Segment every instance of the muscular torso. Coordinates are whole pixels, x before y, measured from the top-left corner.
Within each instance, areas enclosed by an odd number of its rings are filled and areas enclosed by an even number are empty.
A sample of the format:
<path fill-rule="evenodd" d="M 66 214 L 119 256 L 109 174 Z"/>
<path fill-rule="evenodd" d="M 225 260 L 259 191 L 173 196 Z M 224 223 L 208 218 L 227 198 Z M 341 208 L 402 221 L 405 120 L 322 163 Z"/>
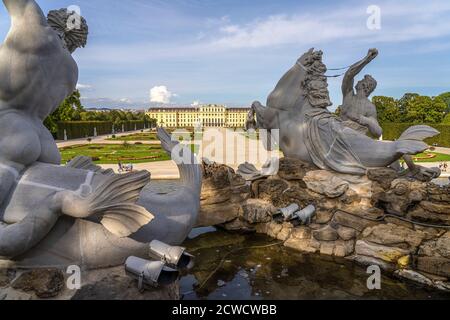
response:
<path fill-rule="evenodd" d="M 78 78 L 78 68 L 70 53 L 63 46 L 60 38 L 47 24 L 44 17 L 39 10 L 32 11 L 30 6 L 23 16 L 13 17 L 13 23 L 5 41 L 0 48 L 0 161 L 26 166 L 36 161 L 53 164 L 60 164 L 60 155 L 53 138 L 43 124 L 44 119 L 58 107 L 63 100 L 75 90 Z"/>
<path fill-rule="evenodd" d="M 353 93 L 348 93 L 344 98 L 344 103 L 342 107 L 342 112 L 341 117 L 344 121 L 349 120 L 355 121 L 359 119 L 360 116 L 377 119 L 377 113 L 376 108 L 372 102 L 368 99 L 359 97 Z"/>
<path fill-rule="evenodd" d="M 43 120 L 58 107 L 61 102 L 75 90 L 78 77 L 78 67 L 68 51 L 64 49 L 58 35 L 48 26 L 39 24 L 29 25 L 25 22 L 17 22 L 10 31 L 5 42 L 0 48 L 0 110 L 19 110 Z"/>

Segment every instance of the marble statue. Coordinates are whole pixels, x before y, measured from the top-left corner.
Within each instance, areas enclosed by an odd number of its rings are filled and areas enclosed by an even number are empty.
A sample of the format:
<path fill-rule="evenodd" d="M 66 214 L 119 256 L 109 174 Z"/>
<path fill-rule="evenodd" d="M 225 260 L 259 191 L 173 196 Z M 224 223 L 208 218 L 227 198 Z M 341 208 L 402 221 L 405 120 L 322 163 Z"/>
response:
<path fill-rule="evenodd" d="M 369 100 L 369 96 L 373 93 L 376 88 L 377 84 L 376 80 L 370 75 L 365 75 L 363 80 L 361 80 L 353 89 L 355 78 L 363 69 L 366 66 L 378 56 L 378 49 L 371 49 L 368 54 L 364 59 L 350 67 L 344 77 L 342 85 L 343 101 L 341 108 L 341 118 L 347 126 L 365 134 L 371 133 L 369 134 L 375 138 L 380 138 L 382 135 L 382 129 L 378 122 L 377 110 L 374 104 Z"/>
<path fill-rule="evenodd" d="M 252 108 L 249 112 L 247 116 L 245 127 L 245 130 L 248 131 L 254 131 L 257 127 L 255 116 L 255 110 Z"/>
<path fill-rule="evenodd" d="M 347 174 L 365 175 L 368 169 L 393 166 L 405 155 L 415 155 L 428 149 L 428 145 L 422 140 L 440 134 L 437 130 L 427 126 L 415 126 L 407 129 L 397 141 L 378 141 L 366 135 L 364 130 L 359 130 L 349 125 L 349 120 L 370 131 L 375 136 L 379 136 L 381 130 L 376 120 L 376 116 L 368 97 L 375 87 L 375 82 L 372 77 L 367 77 L 356 86 L 356 94 L 353 90 L 353 78 L 379 53 L 374 49 L 370 50 L 368 56 L 362 61 L 351 67 L 346 76 L 343 86 L 345 92 L 343 109 L 347 120 L 340 119 L 327 109 L 331 105 L 326 74 L 327 68 L 322 61 L 323 52 L 309 49 L 282 78 L 268 98 L 266 108 L 259 102 L 253 103 L 252 108 L 256 110 L 258 127 L 265 129 L 279 129 L 279 145 L 285 156 L 298 159 L 324 170 L 329 170 Z M 439 175 L 438 171 L 415 166 L 413 171 L 431 179 Z"/>
<path fill-rule="evenodd" d="M 81 24 L 75 29 L 65 27 L 69 18 L 73 13 L 63 9 L 50 12 L 47 19 L 34 0 L 3 0 L 11 18 L 11 28 L 0 50 L 0 257 L 13 261 L 20 267 L 59 267 L 77 265 L 87 268 L 94 268 L 114 266 L 124 263 L 129 256 L 148 258 L 152 240 L 158 240 L 171 245 L 177 245 L 183 242 L 195 223 L 200 206 L 201 168 L 188 148 L 180 148 L 162 128 L 157 131 L 164 149 L 170 154 L 175 147 L 183 153 L 182 159 L 191 158 L 191 163 L 178 162 L 181 180 L 175 191 L 162 195 L 151 190 L 150 175 L 147 171 L 118 175 L 109 170 L 103 170 L 86 157 L 75 158 L 66 166 L 60 166 L 61 158 L 54 139 L 43 124 L 44 119 L 69 95 L 74 91 L 78 80 L 78 67 L 71 55 L 77 47 L 85 47 L 88 31 L 86 21 L 80 17 Z"/>

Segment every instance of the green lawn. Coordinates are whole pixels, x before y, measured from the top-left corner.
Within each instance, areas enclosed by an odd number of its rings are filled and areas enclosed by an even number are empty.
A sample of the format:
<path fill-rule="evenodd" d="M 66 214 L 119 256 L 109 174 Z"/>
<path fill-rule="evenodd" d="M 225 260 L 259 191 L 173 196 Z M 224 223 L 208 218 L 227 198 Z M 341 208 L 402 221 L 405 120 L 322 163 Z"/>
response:
<path fill-rule="evenodd" d="M 62 162 L 63 164 L 77 156 L 87 156 L 93 158 L 94 162 L 98 164 L 117 164 L 119 160 L 125 163 L 145 163 L 150 162 L 170 160 L 170 156 L 158 145 L 139 145 L 129 144 L 128 146 L 124 146 L 124 144 L 104 145 L 100 144 L 91 144 L 89 145 L 81 145 L 68 147 L 60 149 L 62 156 Z"/>
<path fill-rule="evenodd" d="M 443 154 L 432 152 L 425 152 L 427 153 L 416 155 L 418 156 L 413 156 L 413 158 L 417 157 L 421 158 L 425 158 L 430 154 L 436 155 L 436 157 L 427 159 L 413 159 L 417 162 L 450 162 L 450 155 Z"/>
<path fill-rule="evenodd" d="M 144 133 L 140 133 L 132 134 L 124 136 L 114 138 L 110 138 L 106 140 L 117 141 L 156 141 L 158 140 L 155 132 L 146 132 Z"/>

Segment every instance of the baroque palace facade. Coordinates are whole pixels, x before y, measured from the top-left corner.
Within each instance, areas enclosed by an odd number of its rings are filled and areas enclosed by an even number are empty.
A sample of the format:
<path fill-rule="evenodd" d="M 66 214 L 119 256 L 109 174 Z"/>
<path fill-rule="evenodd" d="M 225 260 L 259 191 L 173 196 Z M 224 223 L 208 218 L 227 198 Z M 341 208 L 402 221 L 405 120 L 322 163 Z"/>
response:
<path fill-rule="evenodd" d="M 169 128 L 186 128 L 199 126 L 206 127 L 217 127 L 240 128 L 244 128 L 250 108 L 231 108 L 219 105 L 205 105 L 198 107 L 186 107 L 182 108 L 170 107 L 162 107 L 152 108 L 146 113 L 150 118 L 158 120 L 156 125 Z"/>

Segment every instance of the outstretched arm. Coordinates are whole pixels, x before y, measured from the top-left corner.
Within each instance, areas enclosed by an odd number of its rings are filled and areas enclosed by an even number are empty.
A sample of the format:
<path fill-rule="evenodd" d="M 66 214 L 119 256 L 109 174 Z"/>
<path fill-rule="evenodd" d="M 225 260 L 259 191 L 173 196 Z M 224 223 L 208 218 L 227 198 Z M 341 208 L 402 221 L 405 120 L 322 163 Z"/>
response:
<path fill-rule="evenodd" d="M 26 18 L 30 22 L 45 22 L 46 18 L 40 7 L 38 5 L 34 0 L 2 0 L 9 13 L 12 19 L 13 20 L 22 18 Z"/>
<path fill-rule="evenodd" d="M 349 68 L 349 69 L 345 75 L 342 86 L 342 90 L 344 98 L 348 93 L 349 93 L 353 91 L 354 84 L 354 80 L 357 75 L 372 61 L 378 56 L 378 50 L 376 49 L 370 49 L 366 57 Z"/>

